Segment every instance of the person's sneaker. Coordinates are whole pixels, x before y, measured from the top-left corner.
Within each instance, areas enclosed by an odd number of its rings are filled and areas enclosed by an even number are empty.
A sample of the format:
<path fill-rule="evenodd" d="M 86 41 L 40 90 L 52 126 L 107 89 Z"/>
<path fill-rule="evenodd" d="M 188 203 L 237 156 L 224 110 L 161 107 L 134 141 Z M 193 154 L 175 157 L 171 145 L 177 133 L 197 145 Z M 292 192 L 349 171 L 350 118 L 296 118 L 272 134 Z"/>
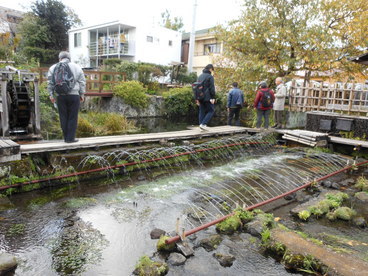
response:
<path fill-rule="evenodd" d="M 208 131 L 208 127 L 206 125 L 200 124 L 199 127 L 202 131 Z"/>
<path fill-rule="evenodd" d="M 71 141 L 64 141 L 67 143 L 75 143 L 79 141 L 78 139 L 75 139 Z"/>

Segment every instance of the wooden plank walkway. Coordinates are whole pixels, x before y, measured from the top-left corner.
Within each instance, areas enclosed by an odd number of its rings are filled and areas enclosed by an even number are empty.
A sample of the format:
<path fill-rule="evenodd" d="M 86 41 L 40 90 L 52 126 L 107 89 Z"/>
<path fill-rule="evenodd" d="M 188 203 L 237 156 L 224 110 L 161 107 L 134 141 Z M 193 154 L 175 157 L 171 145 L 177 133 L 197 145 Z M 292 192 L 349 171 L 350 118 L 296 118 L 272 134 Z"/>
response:
<path fill-rule="evenodd" d="M 325 146 L 324 143 L 318 143 L 323 141 L 326 136 L 327 142 L 352 146 L 358 146 L 368 148 L 368 141 L 357 140 L 339 137 L 334 136 L 323 133 L 316 132 L 304 130 L 293 130 L 279 129 L 275 129 L 276 132 L 284 135 L 283 138 L 287 140 L 291 140 L 297 142 L 310 145 L 311 146 Z M 310 144 L 307 143 L 310 142 Z"/>
<path fill-rule="evenodd" d="M 126 135 L 79 138 L 79 141 L 75 143 L 66 143 L 62 141 L 41 141 L 30 144 L 25 144 L 21 145 L 20 150 L 22 154 L 36 153 L 57 151 L 70 150 L 74 150 L 90 148 L 96 148 L 110 146 L 114 146 L 137 143 L 158 142 L 162 140 L 179 140 L 190 139 L 214 136 L 235 134 L 237 133 L 256 132 L 258 131 L 251 128 L 228 126 L 220 126 L 218 127 L 210 127 L 208 131 L 202 131 L 197 127 L 187 130 L 168 132 Z"/>
<path fill-rule="evenodd" d="M 20 145 L 16 143 L 9 139 L 6 139 L 0 138 L 0 162 L 7 162 L 11 161 L 20 160 L 21 159 L 20 146 Z"/>

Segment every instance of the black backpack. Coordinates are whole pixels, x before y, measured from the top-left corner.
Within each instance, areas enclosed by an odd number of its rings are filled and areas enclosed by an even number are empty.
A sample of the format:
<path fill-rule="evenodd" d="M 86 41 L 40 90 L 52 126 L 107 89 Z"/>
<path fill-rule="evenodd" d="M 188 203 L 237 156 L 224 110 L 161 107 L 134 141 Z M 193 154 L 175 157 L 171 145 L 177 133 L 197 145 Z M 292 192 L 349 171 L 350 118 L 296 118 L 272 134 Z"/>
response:
<path fill-rule="evenodd" d="M 195 100 L 202 101 L 205 99 L 206 88 L 205 87 L 205 82 L 206 82 L 208 78 L 207 78 L 202 81 L 197 81 L 192 84 L 192 92 L 193 90 Z"/>
<path fill-rule="evenodd" d="M 262 91 L 263 97 L 262 95 L 261 104 L 263 108 L 266 108 L 271 107 L 273 103 L 272 98 L 272 94 L 271 96 L 270 90 L 265 90 L 267 91 Z"/>
<path fill-rule="evenodd" d="M 72 90 L 75 84 L 74 81 L 74 76 L 67 62 L 59 62 L 55 67 L 53 75 L 54 89 L 55 92 L 60 95 L 64 95 L 69 94 Z"/>

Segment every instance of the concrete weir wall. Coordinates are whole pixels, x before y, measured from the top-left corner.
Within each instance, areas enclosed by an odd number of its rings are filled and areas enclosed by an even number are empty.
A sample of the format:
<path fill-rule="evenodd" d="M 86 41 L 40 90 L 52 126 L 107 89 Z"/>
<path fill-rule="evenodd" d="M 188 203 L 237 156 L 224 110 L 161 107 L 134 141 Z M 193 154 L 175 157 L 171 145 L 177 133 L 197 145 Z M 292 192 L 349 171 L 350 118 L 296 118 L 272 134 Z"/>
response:
<path fill-rule="evenodd" d="M 334 133 L 345 132 L 352 133 L 350 134 L 354 137 L 368 138 L 368 117 L 356 116 L 345 115 L 336 113 L 328 112 L 320 112 L 314 111 L 312 112 L 307 112 L 307 118 L 306 129 L 313 131 Z"/>
<path fill-rule="evenodd" d="M 143 109 L 133 107 L 125 103 L 124 104 L 124 100 L 118 97 L 106 98 L 102 98 L 86 97 L 86 101 L 82 104 L 82 109 L 91 110 L 99 112 L 105 112 L 118 113 L 123 115 L 129 118 L 156 117 L 160 117 L 164 116 L 164 101 L 163 97 L 159 96 L 150 96 L 149 99 L 148 107 Z"/>

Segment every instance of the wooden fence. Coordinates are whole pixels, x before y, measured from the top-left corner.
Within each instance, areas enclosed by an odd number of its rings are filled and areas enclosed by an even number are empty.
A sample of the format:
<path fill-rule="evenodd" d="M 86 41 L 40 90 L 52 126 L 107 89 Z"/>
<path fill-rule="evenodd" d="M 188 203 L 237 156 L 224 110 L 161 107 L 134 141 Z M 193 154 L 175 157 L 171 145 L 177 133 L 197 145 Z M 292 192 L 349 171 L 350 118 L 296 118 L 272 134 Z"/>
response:
<path fill-rule="evenodd" d="M 306 85 L 300 85 L 293 79 L 289 92 L 289 106 L 291 111 L 326 111 L 356 115 L 360 115 L 363 113 L 368 113 L 368 85 L 360 83 L 337 83 L 333 84 L 327 83 L 310 83 Z"/>
<path fill-rule="evenodd" d="M 113 85 L 122 81 L 126 81 L 126 74 L 122 72 L 115 72 L 93 71 L 83 71 L 85 75 L 86 79 L 86 96 L 94 96 L 107 97 L 111 97 L 113 92 Z M 36 71 L 39 73 L 40 83 L 47 81 L 47 76 L 48 68 L 38 68 Z"/>

